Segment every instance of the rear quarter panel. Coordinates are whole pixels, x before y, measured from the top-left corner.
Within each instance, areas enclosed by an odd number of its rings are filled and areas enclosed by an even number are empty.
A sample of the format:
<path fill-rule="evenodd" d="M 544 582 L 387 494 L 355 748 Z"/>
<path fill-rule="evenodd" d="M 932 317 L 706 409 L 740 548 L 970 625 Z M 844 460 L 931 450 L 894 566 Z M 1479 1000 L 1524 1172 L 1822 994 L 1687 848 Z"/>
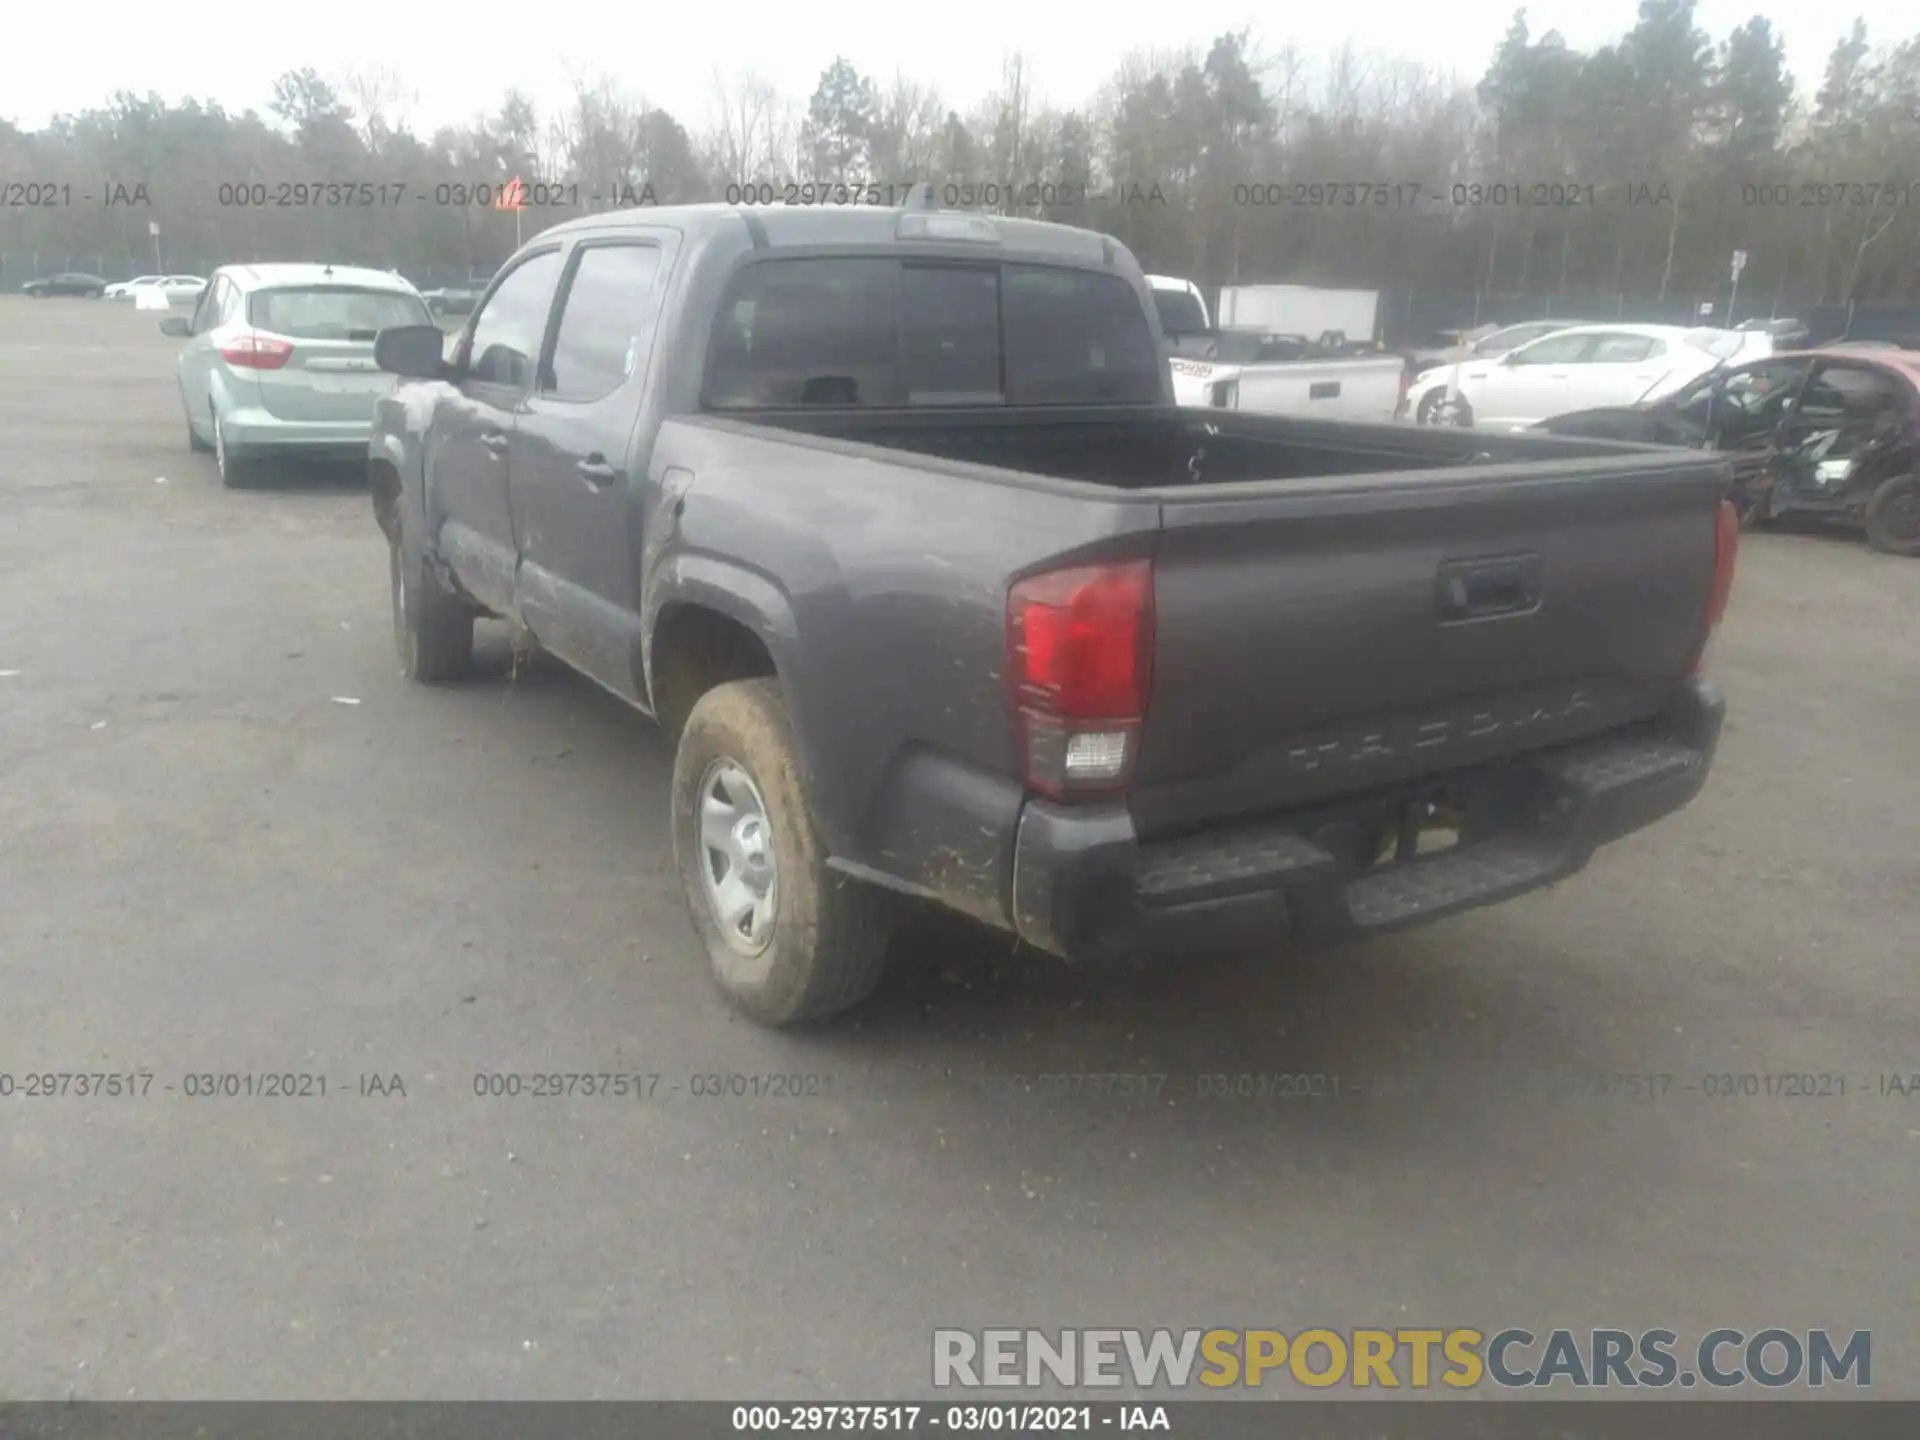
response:
<path fill-rule="evenodd" d="M 651 470 L 678 468 L 694 473 L 676 538 L 655 557 L 645 583 L 644 634 L 655 634 L 660 616 L 675 604 L 698 603 L 721 609 L 755 629 L 774 657 L 826 842 L 839 861 L 893 878 L 985 920 L 1003 923 L 1015 827 L 1023 793 L 1006 668 L 1006 603 L 1015 576 L 1082 558 L 1148 554 L 1157 526 L 1158 506 L 1086 486 L 1024 477 L 1016 483 L 990 468 L 931 460 L 901 465 L 877 447 L 787 435 L 726 420 L 670 420 L 661 432 Z"/>

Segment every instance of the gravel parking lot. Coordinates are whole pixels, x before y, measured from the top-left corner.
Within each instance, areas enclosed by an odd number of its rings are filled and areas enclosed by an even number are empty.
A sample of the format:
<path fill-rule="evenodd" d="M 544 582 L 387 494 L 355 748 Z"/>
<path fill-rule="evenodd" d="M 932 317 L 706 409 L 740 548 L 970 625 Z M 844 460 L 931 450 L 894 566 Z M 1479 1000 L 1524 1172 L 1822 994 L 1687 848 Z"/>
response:
<path fill-rule="evenodd" d="M 449 690 L 411 688 L 395 673 L 384 553 L 358 476 L 290 470 L 270 489 L 228 494 L 186 442 L 168 340 L 129 307 L 4 298 L 0 317 L 0 1085 L 1 1393 L 18 1398 L 908 1397 L 927 1393 L 933 1326 L 1346 1326 L 1872 1328 L 1875 1394 L 1920 1398 L 1920 1099 L 1884 1093 L 1884 1075 L 1920 1076 L 1920 567 L 1822 533 L 1750 536 L 1714 667 L 1730 698 L 1729 732 L 1705 796 L 1554 890 L 1356 951 L 1301 959 L 1262 953 L 1100 973 L 1069 972 L 945 921 L 914 927 L 878 1000 L 821 1034 L 769 1035 L 731 1017 L 704 975 L 672 872 L 664 824 L 668 756 L 647 723 L 551 664 L 512 675 L 504 631 L 485 636 L 481 679 Z M 647 1096 L 479 1096 L 475 1077 L 556 1072 L 657 1075 Z M 1113 1072 L 1166 1076 L 1157 1095 L 1036 1095 L 1024 1076 Z M 1841 1076 L 1846 1093 L 1708 1096 L 1719 1074 Z M 133 1095 L 27 1097 L 27 1075 L 133 1071 Z M 324 1097 L 189 1095 L 226 1074 L 322 1077 Z M 1662 1098 L 1555 1091 L 1555 1076 L 1670 1075 Z M 729 1077 L 799 1076 L 801 1095 L 731 1094 Z M 1322 1076 L 1311 1099 L 1276 1094 L 1280 1074 Z"/>

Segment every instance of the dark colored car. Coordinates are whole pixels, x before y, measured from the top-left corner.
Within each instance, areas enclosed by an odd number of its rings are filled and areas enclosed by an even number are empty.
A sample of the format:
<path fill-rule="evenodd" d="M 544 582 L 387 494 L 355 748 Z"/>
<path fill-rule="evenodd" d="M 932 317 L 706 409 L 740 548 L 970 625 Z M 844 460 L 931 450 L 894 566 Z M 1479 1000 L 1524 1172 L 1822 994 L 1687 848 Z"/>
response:
<path fill-rule="evenodd" d="M 403 671 L 425 683 L 466 671 L 478 615 L 493 615 L 660 723 L 676 748 L 668 821 L 691 919 L 711 972 L 733 1004 L 764 1024 L 790 1024 L 852 1006 L 878 981 L 898 904 L 931 900 L 1068 959 L 1211 945 L 1327 944 L 1378 935 L 1549 884 L 1582 868 L 1596 848 L 1686 804 L 1704 784 L 1724 713 L 1700 660 L 1729 593 L 1737 533 L 1720 458 L 1592 442 L 1178 407 L 1146 278 L 1116 239 L 1064 226 L 932 209 L 671 207 L 602 214 L 551 228 L 517 253 L 445 358 L 436 327 L 383 330 L 375 351 L 383 367 L 414 380 L 380 402 L 369 457 L 374 514 L 390 549 L 392 615 Z M 621 857 L 608 856 L 607 886 L 627 884 Z"/>
<path fill-rule="evenodd" d="M 53 296 L 73 296 L 100 298 L 104 293 L 109 282 L 102 277 L 79 272 L 64 272 L 27 282 L 22 288 L 23 293 L 38 298 Z"/>
<path fill-rule="evenodd" d="M 1811 338 L 1811 332 L 1801 320 L 1789 318 L 1770 318 L 1745 320 L 1734 327 L 1737 331 L 1764 334 L 1771 338 L 1774 350 L 1778 352 L 1805 346 Z"/>
<path fill-rule="evenodd" d="M 1555 434 L 1684 446 L 1726 452 L 1735 472 L 1734 499 L 1745 524 L 1761 523 L 1792 511 L 1825 515 L 1860 525 L 1875 549 L 1907 556 L 1920 556 L 1920 353 L 1862 347 L 1791 352 L 1709 374 L 1665 400 L 1650 405 L 1591 410 L 1555 417 L 1535 427 Z"/>
<path fill-rule="evenodd" d="M 459 316 L 470 314 L 490 283 L 490 279 L 476 278 L 468 281 L 429 289 L 422 292 L 422 297 L 427 303 L 431 312 L 436 315 Z"/>

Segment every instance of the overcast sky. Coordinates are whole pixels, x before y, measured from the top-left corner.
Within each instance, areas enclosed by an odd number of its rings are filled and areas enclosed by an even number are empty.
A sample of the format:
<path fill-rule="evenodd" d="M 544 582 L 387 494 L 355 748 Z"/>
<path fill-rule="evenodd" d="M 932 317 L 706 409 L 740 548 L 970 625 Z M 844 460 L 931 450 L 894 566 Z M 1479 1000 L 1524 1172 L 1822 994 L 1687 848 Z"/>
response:
<path fill-rule="evenodd" d="M 1130 50 L 1202 44 L 1223 31 L 1249 26 L 1267 51 L 1291 41 L 1317 57 L 1346 40 L 1478 79 L 1515 6 L 1503 0 L 1442 4 L 1412 0 L 1351 0 L 1316 6 L 1265 6 L 972 0 L 963 6 L 836 0 L 832 3 L 618 4 L 602 0 L 543 0 L 537 5 L 484 3 L 462 6 L 334 0 L 324 5 L 167 12 L 115 21 L 109 12 L 72 43 L 33 45 L 10 64 L 0 91 L 0 115 L 26 128 L 105 102 L 116 89 L 216 100 L 229 110 L 265 109 L 276 75 L 309 63 L 331 79 L 353 66 L 386 65 L 419 94 L 406 113 L 419 133 L 493 109 L 510 85 L 526 91 L 545 112 L 566 102 L 574 80 L 611 76 L 697 130 L 710 113 L 715 73 L 758 72 L 796 101 L 807 97 L 837 50 L 868 75 L 889 79 L 897 70 L 937 86 L 948 103 L 962 110 L 994 86 L 1003 56 L 1018 48 L 1028 56 L 1040 100 L 1062 106 L 1085 102 Z M 1786 37 L 1790 62 L 1804 91 L 1816 87 L 1826 54 L 1857 12 L 1877 44 L 1920 34 L 1920 11 L 1911 0 L 1769 0 L 1763 12 Z M 1636 0 L 1547 0 L 1528 8 L 1535 36 L 1557 27 L 1579 49 L 1607 43 L 1633 23 Z M 1698 20 L 1717 40 L 1757 11 L 1751 0 L 1701 0 Z M 40 23 L 53 26 L 55 12 L 40 5 Z"/>

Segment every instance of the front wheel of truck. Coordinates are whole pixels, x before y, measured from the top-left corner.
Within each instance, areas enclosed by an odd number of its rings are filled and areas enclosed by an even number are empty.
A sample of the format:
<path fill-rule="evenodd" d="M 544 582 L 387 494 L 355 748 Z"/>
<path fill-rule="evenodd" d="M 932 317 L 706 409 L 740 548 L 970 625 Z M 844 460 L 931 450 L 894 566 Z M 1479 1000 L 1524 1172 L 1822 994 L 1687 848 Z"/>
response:
<path fill-rule="evenodd" d="M 390 581 L 393 630 L 402 675 L 419 683 L 432 684 L 457 679 L 467 674 L 472 658 L 474 615 L 460 598 L 444 589 L 424 558 L 405 543 L 404 532 L 397 528 L 390 538 Z"/>
<path fill-rule="evenodd" d="M 830 1016 L 853 1006 L 871 994 L 884 969 L 891 915 L 888 895 L 829 869 L 778 685 L 770 679 L 729 681 L 706 692 L 693 707 L 679 738 L 672 784 L 672 827 L 675 855 L 693 923 L 716 981 L 734 1007 L 761 1024 L 780 1028 Z"/>

